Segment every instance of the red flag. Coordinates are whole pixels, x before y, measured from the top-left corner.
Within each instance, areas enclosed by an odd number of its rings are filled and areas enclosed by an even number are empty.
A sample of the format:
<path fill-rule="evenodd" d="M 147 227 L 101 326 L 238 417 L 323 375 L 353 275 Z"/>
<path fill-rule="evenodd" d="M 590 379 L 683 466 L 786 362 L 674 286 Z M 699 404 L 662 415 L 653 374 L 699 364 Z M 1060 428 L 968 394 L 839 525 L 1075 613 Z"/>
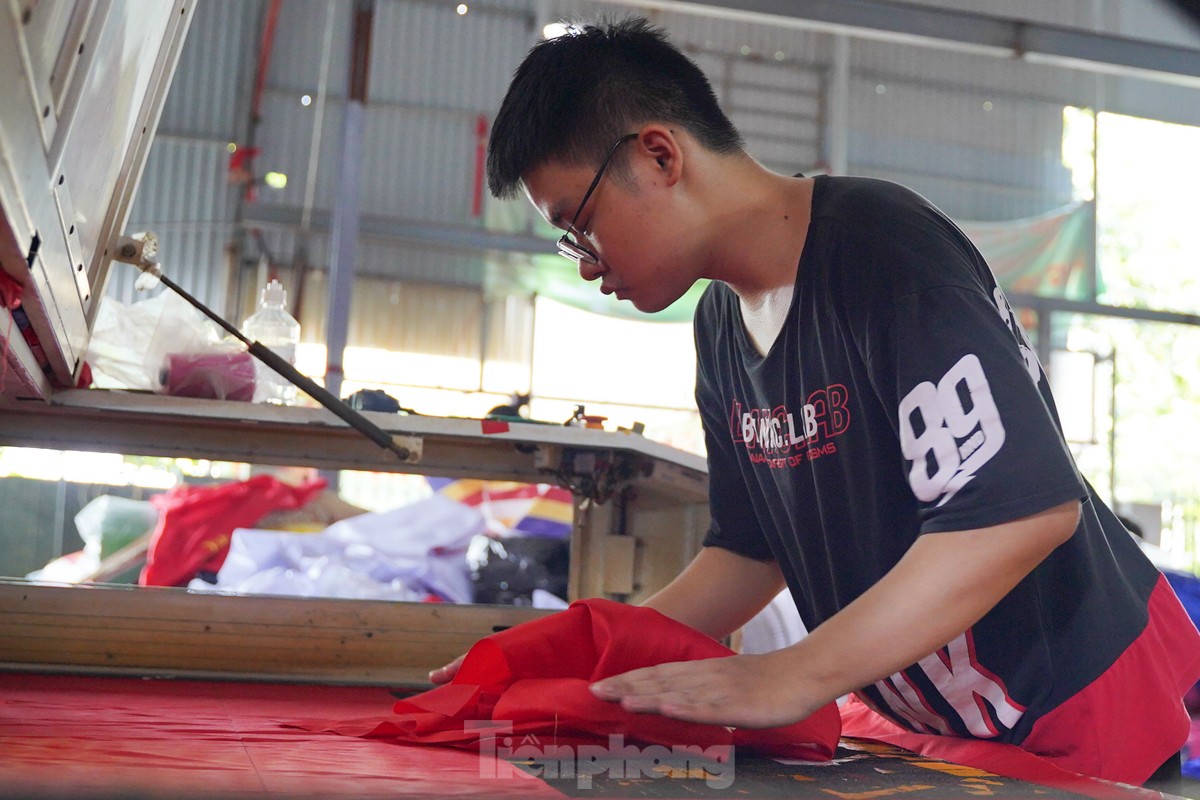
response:
<path fill-rule="evenodd" d="M 268 475 L 259 475 L 245 481 L 205 487 L 182 486 L 149 500 L 160 511 L 157 525 L 151 537 L 146 564 L 139 579 L 141 585 L 177 586 L 185 584 L 200 571 L 217 571 L 225 561 L 232 533 L 236 528 L 252 526 L 272 511 L 297 509 L 304 506 L 326 487 L 324 479 L 313 480 L 295 488 Z"/>
<path fill-rule="evenodd" d="M 588 687 L 595 681 L 654 664 L 730 656 L 735 653 L 718 642 L 651 609 L 597 599 L 574 602 L 569 609 L 484 638 L 472 647 L 452 682 L 394 704 L 394 715 L 339 722 L 299 722 L 298 727 L 417 743 L 486 750 L 509 738 L 537 741 L 548 747 L 608 745 L 615 734 L 632 744 L 698 748 L 711 755 L 735 746 L 765 756 L 823 761 L 831 759 L 840 736 L 840 717 L 832 702 L 801 722 L 782 727 L 752 730 L 674 720 L 656 715 L 634 713 L 595 697 Z"/>

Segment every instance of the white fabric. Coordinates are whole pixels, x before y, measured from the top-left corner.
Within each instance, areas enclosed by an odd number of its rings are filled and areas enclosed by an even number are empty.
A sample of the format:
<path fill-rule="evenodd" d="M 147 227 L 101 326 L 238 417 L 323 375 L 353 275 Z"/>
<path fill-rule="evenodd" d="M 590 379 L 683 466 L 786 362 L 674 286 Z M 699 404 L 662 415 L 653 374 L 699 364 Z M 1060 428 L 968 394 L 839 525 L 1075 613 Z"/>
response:
<path fill-rule="evenodd" d="M 213 585 L 195 578 L 188 586 L 191 591 L 364 599 L 421 600 L 431 592 L 457 604 L 473 601 L 473 590 L 465 558 L 467 543 L 485 528 L 480 511 L 436 494 L 389 512 L 365 514 L 343 520 L 316 534 L 246 529 L 234 530 L 227 557 Z"/>
<path fill-rule="evenodd" d="M 743 627 L 741 652 L 747 654 L 760 654 L 784 648 L 799 641 L 808 634 L 790 592 L 786 589 L 780 593 L 761 611 Z"/>

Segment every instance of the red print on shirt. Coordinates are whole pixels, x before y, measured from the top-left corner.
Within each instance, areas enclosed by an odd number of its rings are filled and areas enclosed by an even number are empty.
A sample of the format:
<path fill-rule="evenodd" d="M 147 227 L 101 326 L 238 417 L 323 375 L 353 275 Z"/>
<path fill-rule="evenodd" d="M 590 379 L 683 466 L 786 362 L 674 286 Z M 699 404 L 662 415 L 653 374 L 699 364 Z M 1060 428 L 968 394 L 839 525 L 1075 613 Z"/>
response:
<path fill-rule="evenodd" d="M 836 452 L 836 446 L 832 439 L 849 429 L 851 418 L 848 402 L 849 395 L 845 385 L 833 384 L 826 388 L 812 392 L 797 414 L 782 404 L 774 408 L 747 408 L 737 398 L 732 401 L 730 415 L 730 433 L 733 440 L 745 447 L 752 462 L 765 463 L 773 469 L 798 465 L 807 459 L 811 461 Z"/>

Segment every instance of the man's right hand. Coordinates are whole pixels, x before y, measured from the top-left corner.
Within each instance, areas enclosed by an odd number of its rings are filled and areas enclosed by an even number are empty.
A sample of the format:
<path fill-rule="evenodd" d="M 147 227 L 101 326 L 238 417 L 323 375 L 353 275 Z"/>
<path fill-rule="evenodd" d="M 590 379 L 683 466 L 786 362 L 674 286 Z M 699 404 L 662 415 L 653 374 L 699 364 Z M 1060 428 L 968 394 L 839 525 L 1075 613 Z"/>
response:
<path fill-rule="evenodd" d="M 642 604 L 720 641 L 743 625 L 787 586 L 776 562 L 755 560 L 718 547 L 705 547 L 682 573 L 669 584 Z M 429 673 L 429 681 L 436 685 L 449 684 L 457 674 L 464 660 L 464 655 Z"/>
<path fill-rule="evenodd" d="M 465 657 L 465 654 L 455 659 L 449 663 L 437 669 L 433 670 L 429 673 L 429 680 L 436 685 L 441 685 L 449 683 L 456 675 Z"/>

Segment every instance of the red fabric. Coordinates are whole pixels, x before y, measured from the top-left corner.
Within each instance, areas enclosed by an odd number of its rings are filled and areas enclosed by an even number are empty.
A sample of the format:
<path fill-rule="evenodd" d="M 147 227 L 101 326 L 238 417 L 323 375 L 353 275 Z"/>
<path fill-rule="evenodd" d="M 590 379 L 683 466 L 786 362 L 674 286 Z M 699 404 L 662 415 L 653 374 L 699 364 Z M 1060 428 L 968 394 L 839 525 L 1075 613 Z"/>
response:
<path fill-rule="evenodd" d="M 1037 721 L 1021 747 L 1042 755 L 1069 770 L 1133 784 L 1143 783 L 1161 763 L 1185 745 L 1191 723 L 1183 699 L 1200 672 L 1200 637 L 1166 578 L 1160 578 L 1148 603 L 1150 618 L 1146 628 L 1109 669 L 1081 692 Z"/>
<path fill-rule="evenodd" d="M 1057 766 L 1050 760 L 1013 745 L 985 740 L 915 733 L 902 728 L 876 713 L 854 696 L 841 707 L 843 734 L 848 737 L 872 740 L 889 744 L 936 759 L 979 769 L 998 775 L 1035 783 L 1103 800 L 1144 797 L 1148 800 L 1161 800 L 1162 795 L 1158 792 L 1124 786 L 1085 776 Z"/>
<path fill-rule="evenodd" d="M 181 353 L 168 355 L 166 394 L 174 396 L 217 399 L 249 402 L 253 399 L 256 383 L 255 357 L 244 351 L 209 353 Z"/>
<path fill-rule="evenodd" d="M 239 174 L 249 169 L 250 164 L 255 156 L 260 153 L 260 148 L 252 147 L 239 147 L 229 156 L 228 163 L 228 169 L 231 174 Z"/>
<path fill-rule="evenodd" d="M 3 797 L 160 798 L 375 798 L 482 797 L 520 800 L 563 797 L 540 780 L 500 760 L 454 750 L 394 746 L 387 742 L 333 737 L 282 726 L 300 708 L 332 717 L 370 713 L 395 699 L 384 688 L 176 680 L 156 680 L 0 673 L 0 793 Z"/>
<path fill-rule="evenodd" d="M 880 716 L 855 698 L 842 707 L 843 733 L 847 736 L 878 740 L 926 755 L 1003 775 L 1098 797 L 1117 796 L 1115 787 L 1087 776 L 1139 786 L 1159 766 L 1184 745 L 1188 734 L 1188 716 L 1181 700 L 1200 670 L 1200 649 L 1194 627 L 1166 580 L 1161 578 L 1149 601 L 1150 621 L 1146 629 L 1104 674 L 1078 694 L 1037 721 L 1020 747 L 989 741 L 909 732 Z M 1147 796 L 1158 798 L 1158 792 L 1147 792 Z"/>
<path fill-rule="evenodd" d="M 0 268 L 0 306 L 11 311 L 19 307 L 21 303 L 21 294 L 23 290 L 23 286 L 5 271 Z M 8 367 L 8 358 L 13 322 L 11 315 L 3 339 L 3 352 L 0 352 L 0 386 L 4 385 L 7 377 Z"/>
<path fill-rule="evenodd" d="M 10 673 L 0 674 L 0 792 L 6 797 L 222 797 L 421 798 L 439 796 L 528 799 L 564 796 L 503 760 L 450 748 L 420 748 L 390 741 L 335 737 L 297 729 L 289 724 L 299 707 L 328 719 L 368 714 L 393 700 L 383 688 L 41 675 Z M 975 741 L 988 751 L 1015 750 L 1017 760 L 1041 761 L 1040 782 L 1099 798 L 1159 798 L 1158 793 L 1120 787 L 1068 774 L 1016 748 Z M 856 712 L 848 708 L 847 724 L 857 727 Z M 811 789 L 805 796 L 821 795 L 821 788 Z M 982 768 L 1005 775 L 1005 769 Z M 836 765 L 829 775 L 834 786 Z"/>
<path fill-rule="evenodd" d="M 486 435 L 491 434 L 509 433 L 510 427 L 507 421 L 484 419 L 481 422 L 481 432 Z"/>
<path fill-rule="evenodd" d="M 804 721 L 784 727 L 756 730 L 683 722 L 655 715 L 633 713 L 595 697 L 588 688 L 592 682 L 634 669 L 662 663 L 730 656 L 733 652 L 717 642 L 653 610 L 597 599 L 575 602 L 568 610 L 523 624 L 481 640 L 472 647 L 453 682 L 395 704 L 392 718 L 373 717 L 336 723 L 306 721 L 298 724 L 347 734 L 474 749 L 493 747 L 497 732 L 511 737 L 536 736 L 544 744 L 567 746 L 609 744 L 609 735 L 619 735 L 630 744 L 697 747 L 715 753 L 731 745 L 765 756 L 823 761 L 831 759 L 839 738 L 840 723 L 836 706 L 831 703 Z"/>
<path fill-rule="evenodd" d="M 252 526 L 272 511 L 297 509 L 304 506 L 326 487 L 324 479 L 313 480 L 298 487 L 287 485 L 268 475 L 259 475 L 245 481 L 205 487 L 182 486 L 152 498 L 150 502 L 159 510 L 159 517 L 149 545 L 146 564 L 139 578 L 140 585 L 178 586 L 184 584 L 201 571 L 218 571 L 227 555 L 233 529 Z"/>
<path fill-rule="evenodd" d="M 0 305 L 7 309 L 12 310 L 18 308 L 21 304 L 21 295 L 25 286 L 10 275 L 5 270 L 0 269 Z"/>

